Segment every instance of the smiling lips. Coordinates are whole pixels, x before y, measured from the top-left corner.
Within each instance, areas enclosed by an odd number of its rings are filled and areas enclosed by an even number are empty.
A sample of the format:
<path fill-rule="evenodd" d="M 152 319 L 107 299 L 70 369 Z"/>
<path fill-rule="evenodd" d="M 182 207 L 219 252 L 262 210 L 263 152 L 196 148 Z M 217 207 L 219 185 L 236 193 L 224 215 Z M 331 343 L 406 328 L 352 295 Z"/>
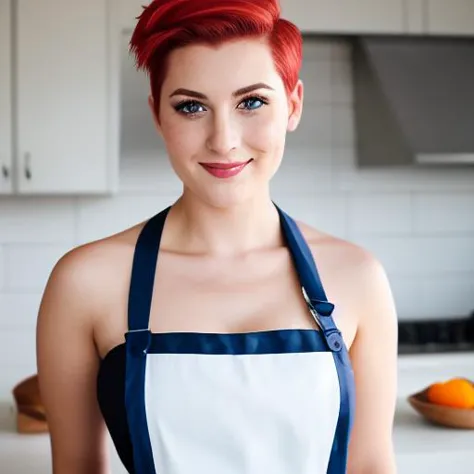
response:
<path fill-rule="evenodd" d="M 245 162 L 223 163 L 200 163 L 203 168 L 208 172 L 215 177 L 222 179 L 229 178 L 237 175 L 253 160 L 251 159 Z"/>

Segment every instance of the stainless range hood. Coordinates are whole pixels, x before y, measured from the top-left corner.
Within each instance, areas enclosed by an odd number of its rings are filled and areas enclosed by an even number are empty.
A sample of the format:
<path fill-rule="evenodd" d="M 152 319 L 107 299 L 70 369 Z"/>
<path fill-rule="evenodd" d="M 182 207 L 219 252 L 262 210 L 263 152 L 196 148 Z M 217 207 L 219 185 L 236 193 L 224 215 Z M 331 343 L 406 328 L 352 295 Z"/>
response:
<path fill-rule="evenodd" d="M 360 37 L 355 39 L 354 56 L 354 81 L 355 121 L 357 134 L 358 160 L 360 166 L 443 165 L 474 165 L 474 39 L 371 37 Z"/>

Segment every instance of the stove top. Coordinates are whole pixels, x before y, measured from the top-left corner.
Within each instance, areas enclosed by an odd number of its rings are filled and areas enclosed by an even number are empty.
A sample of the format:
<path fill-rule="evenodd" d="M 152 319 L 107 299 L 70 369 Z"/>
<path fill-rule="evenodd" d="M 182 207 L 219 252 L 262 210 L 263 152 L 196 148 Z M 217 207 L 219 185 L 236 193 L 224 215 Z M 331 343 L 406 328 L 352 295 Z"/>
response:
<path fill-rule="evenodd" d="M 412 321 L 408 320 L 399 322 L 398 326 L 399 334 L 399 341 L 398 348 L 399 354 L 437 353 L 460 352 L 474 352 L 474 312 L 470 317 L 453 319 L 420 320 Z"/>

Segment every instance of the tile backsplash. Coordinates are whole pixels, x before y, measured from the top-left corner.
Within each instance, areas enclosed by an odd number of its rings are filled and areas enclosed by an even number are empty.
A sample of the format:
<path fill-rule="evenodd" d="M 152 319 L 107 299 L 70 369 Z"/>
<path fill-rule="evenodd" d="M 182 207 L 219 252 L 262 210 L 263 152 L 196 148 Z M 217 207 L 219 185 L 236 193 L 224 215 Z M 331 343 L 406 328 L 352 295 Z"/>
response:
<path fill-rule="evenodd" d="M 392 284 L 400 319 L 454 318 L 468 315 L 474 308 L 474 169 L 358 169 L 355 159 L 350 44 L 340 40 L 308 39 L 305 44 L 305 59 L 302 75 L 305 85 L 305 110 L 301 128 L 288 136 L 285 160 L 273 183 L 273 198 L 289 213 L 323 230 L 354 241 L 368 248 L 384 263 Z M 171 169 L 161 146 L 157 143 L 156 150 L 129 146 L 124 141 L 119 194 L 110 198 L 84 197 L 0 197 L 0 374 L 0 399 L 5 397 L 19 379 L 35 371 L 35 321 L 40 297 L 50 271 L 59 257 L 73 246 L 113 233 L 148 217 L 173 201 L 180 193 L 180 184 Z"/>

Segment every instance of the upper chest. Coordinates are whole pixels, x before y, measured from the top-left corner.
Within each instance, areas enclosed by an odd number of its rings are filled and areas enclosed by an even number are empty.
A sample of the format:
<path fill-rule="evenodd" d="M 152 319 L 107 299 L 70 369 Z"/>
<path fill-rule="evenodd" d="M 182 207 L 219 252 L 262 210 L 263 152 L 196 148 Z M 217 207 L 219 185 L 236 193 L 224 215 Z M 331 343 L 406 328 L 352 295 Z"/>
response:
<path fill-rule="evenodd" d="M 179 257 L 164 254 L 157 268 L 153 293 L 153 302 L 151 312 L 151 327 L 159 331 L 184 330 L 219 332 L 242 332 L 298 325 L 310 327 L 311 323 L 296 272 L 293 267 L 291 258 L 285 250 L 262 252 L 237 259 L 223 259 L 192 257 Z"/>
<path fill-rule="evenodd" d="M 149 325 L 153 332 L 203 332 L 220 333 L 249 332 L 287 328 L 318 328 L 303 297 L 298 275 L 295 270 L 291 256 L 287 250 L 283 248 L 232 259 L 220 259 L 196 256 L 186 256 L 160 252 L 153 283 Z M 130 278 L 125 273 L 117 267 L 116 280 L 109 286 L 115 290 L 116 298 L 110 298 L 110 307 L 98 321 L 96 335 L 99 352 L 105 353 L 113 346 L 123 341 L 123 336 L 127 329 L 127 319 Z M 329 299 L 336 305 L 335 319 L 349 348 L 355 335 L 357 323 L 350 306 L 350 299 L 344 289 L 344 285 L 338 284 L 337 269 L 323 263 L 320 274 Z"/>

